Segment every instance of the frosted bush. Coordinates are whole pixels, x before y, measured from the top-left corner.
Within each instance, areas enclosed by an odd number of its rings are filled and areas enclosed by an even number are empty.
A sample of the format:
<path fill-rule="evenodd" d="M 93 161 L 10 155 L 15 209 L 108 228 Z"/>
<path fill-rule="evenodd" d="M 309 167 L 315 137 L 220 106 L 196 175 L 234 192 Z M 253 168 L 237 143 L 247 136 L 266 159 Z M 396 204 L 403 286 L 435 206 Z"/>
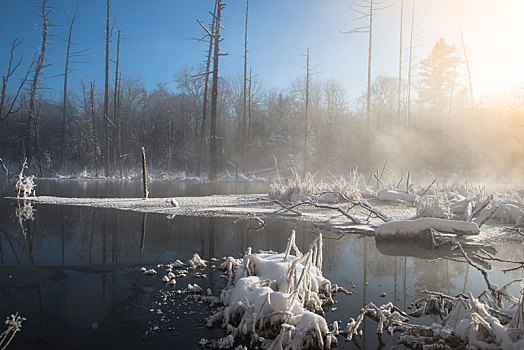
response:
<path fill-rule="evenodd" d="M 417 213 L 417 217 L 432 217 L 437 218 L 448 219 L 452 218 L 452 214 L 450 208 L 450 203 L 444 196 L 440 195 L 435 196 L 419 197 L 415 202 L 416 209 Z"/>
<path fill-rule="evenodd" d="M 220 321 L 229 334 L 226 338 L 230 346 L 232 337 L 238 341 L 249 342 L 251 347 L 258 344 L 267 349 L 300 349 L 305 348 L 328 349 L 337 338 L 329 332 L 325 319 L 320 315 L 324 313 L 324 307 L 333 303 L 331 295 L 331 282 L 322 276 L 322 240 L 321 235 L 314 241 L 308 252 L 302 255 L 295 243 L 295 232 L 293 231 L 286 248 L 282 254 L 264 252 L 252 255 L 250 247 L 242 259 L 229 258 L 219 267 L 229 273 L 229 285 L 221 292 L 221 300 L 224 306 L 208 320 L 208 327 Z M 216 340 L 215 346 L 224 343 Z M 293 249 L 296 255 L 290 254 Z"/>

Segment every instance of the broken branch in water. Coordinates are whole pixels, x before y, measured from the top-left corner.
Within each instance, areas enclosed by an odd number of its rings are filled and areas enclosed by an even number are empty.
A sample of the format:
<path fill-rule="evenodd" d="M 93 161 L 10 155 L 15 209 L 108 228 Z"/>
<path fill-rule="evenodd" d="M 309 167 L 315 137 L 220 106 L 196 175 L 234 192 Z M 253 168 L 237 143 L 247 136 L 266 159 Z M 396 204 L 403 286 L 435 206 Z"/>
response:
<path fill-rule="evenodd" d="M 286 206 L 279 202 L 278 203 L 284 207 L 284 208 L 277 210 L 275 213 L 283 212 L 292 211 L 297 207 L 304 205 L 310 205 L 318 208 L 336 210 L 348 218 L 354 223 L 357 224 L 361 224 L 361 220 L 357 218 L 350 214 L 339 206 L 333 206 L 320 204 L 309 201 L 302 201 L 304 202 L 299 202 L 290 206 Z"/>
<path fill-rule="evenodd" d="M 468 264 L 475 268 L 482 274 L 488 288 L 496 302 L 496 306 L 500 309 L 502 309 L 503 305 L 502 301 L 504 297 L 516 303 L 516 299 L 508 293 L 506 289 L 509 285 L 515 281 L 511 282 L 500 288 L 496 285 L 492 283 L 489 279 L 487 271 L 478 265 L 474 263 L 464 250 L 461 244 L 457 242 L 455 247 L 458 247 L 463 256 L 466 260 Z"/>
<path fill-rule="evenodd" d="M 502 270 L 503 272 L 507 272 L 517 270 L 521 268 L 524 268 L 524 261 L 519 261 L 504 259 L 498 258 L 487 252 L 483 249 L 479 249 L 481 254 L 478 253 L 474 253 L 475 257 L 485 260 L 496 261 L 500 262 L 513 264 L 517 264 L 518 266 L 511 268 Z"/>

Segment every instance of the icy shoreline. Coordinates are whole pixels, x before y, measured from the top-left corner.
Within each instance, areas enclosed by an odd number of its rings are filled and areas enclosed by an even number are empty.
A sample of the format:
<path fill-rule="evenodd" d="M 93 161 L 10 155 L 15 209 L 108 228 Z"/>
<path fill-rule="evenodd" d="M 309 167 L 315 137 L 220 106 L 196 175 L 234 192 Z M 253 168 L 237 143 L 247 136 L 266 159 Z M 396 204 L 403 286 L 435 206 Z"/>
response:
<path fill-rule="evenodd" d="M 218 195 L 199 197 L 176 197 L 177 206 L 172 205 L 172 198 L 72 198 L 49 196 L 28 197 L 24 200 L 37 204 L 79 206 L 124 210 L 137 212 L 162 214 L 170 218 L 177 216 L 225 217 L 247 219 L 254 217 L 265 219 L 288 219 L 298 221 L 309 222 L 332 229 L 373 235 L 377 229 L 383 222 L 377 218 L 366 219 L 367 214 L 361 210 L 356 210 L 355 216 L 362 220 L 361 224 L 354 224 L 346 217 L 337 211 L 311 206 L 301 206 L 299 214 L 292 211 L 282 211 L 280 206 L 273 200 L 262 194 L 252 194 L 248 195 Z M 507 226 L 496 221 L 491 221 L 482 226 L 478 235 L 463 237 L 459 239 L 480 243 L 487 243 L 496 241 L 520 239 L 518 236 L 510 234 L 505 230 Z M 397 220 L 408 220 L 414 218 L 417 213 L 415 207 L 373 199 L 368 201 L 372 207 Z M 13 197 L 3 197 L 6 199 L 17 200 Z"/>

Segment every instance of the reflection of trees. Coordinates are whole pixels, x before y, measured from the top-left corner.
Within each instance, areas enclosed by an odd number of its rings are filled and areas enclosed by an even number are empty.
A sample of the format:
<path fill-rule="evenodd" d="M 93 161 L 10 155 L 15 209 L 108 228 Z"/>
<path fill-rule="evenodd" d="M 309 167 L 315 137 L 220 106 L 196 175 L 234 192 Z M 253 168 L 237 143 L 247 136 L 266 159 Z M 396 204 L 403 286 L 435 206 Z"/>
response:
<path fill-rule="evenodd" d="M 422 290 L 424 289 L 432 291 L 447 291 L 448 293 L 453 290 L 462 290 L 462 282 L 455 286 L 454 279 L 458 282 L 462 281 L 466 275 L 467 264 L 459 263 L 447 260 L 434 261 L 419 259 L 412 259 L 411 264 L 408 265 L 410 275 L 414 276 L 416 288 Z"/>
<path fill-rule="evenodd" d="M 31 202 L 26 200 L 17 200 L 16 203 L 14 215 L 17 220 L 23 235 L 26 236 L 26 229 L 23 224 L 27 221 L 34 221 L 35 217 L 35 210 L 33 207 Z"/>

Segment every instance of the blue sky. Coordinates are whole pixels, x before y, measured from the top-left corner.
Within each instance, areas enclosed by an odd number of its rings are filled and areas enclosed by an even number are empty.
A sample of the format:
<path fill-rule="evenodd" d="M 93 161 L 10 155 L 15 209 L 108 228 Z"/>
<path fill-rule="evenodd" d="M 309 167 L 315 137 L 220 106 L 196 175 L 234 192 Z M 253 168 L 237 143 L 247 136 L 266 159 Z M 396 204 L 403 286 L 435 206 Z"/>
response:
<path fill-rule="evenodd" d="M 287 88 L 294 78 L 304 73 L 306 47 L 310 47 L 312 66 L 318 66 L 314 79 L 337 79 L 342 83 L 351 99 L 361 94 L 366 85 L 367 38 L 364 34 L 346 35 L 339 32 L 360 24 L 352 21 L 355 16 L 348 6 L 356 0 L 250 0 L 249 65 L 260 78 L 264 86 Z M 454 44 L 459 44 L 459 28 L 463 29 L 468 45 L 475 88 L 482 93 L 498 90 L 523 82 L 522 51 L 514 40 L 522 28 L 517 10 L 523 9 L 518 0 L 502 0 L 498 2 L 487 0 L 417 0 L 416 25 L 418 36 L 415 54 L 420 59 L 427 55 L 436 41 L 442 36 Z M 122 36 L 130 38 L 121 43 L 121 69 L 124 74 L 143 79 L 148 89 L 154 88 L 157 82 L 168 82 L 173 90 L 172 77 L 183 65 L 196 66 L 203 60 L 206 46 L 187 39 L 200 36 L 201 30 L 195 19 L 208 21 L 214 0 L 112 0 L 111 18 L 115 23 L 114 29 L 122 31 Z M 81 49 L 89 49 L 88 62 L 77 66 L 71 80 L 72 85 L 78 84 L 79 78 L 88 81 L 96 78 L 98 84 L 103 84 L 105 24 L 105 0 L 79 0 L 73 39 Z M 2 0 L 2 11 L 0 15 L 0 73 L 5 74 L 11 41 L 16 37 L 24 37 L 24 43 L 16 53 L 23 56 L 24 69 L 40 43 L 40 22 L 35 7 L 40 2 L 36 0 Z M 374 32 L 373 75 L 398 76 L 399 0 L 391 0 L 391 8 L 377 13 Z M 223 12 L 223 51 L 230 55 L 221 58 L 221 75 L 230 76 L 242 73 L 245 0 L 229 0 Z M 65 28 L 77 2 L 70 0 L 49 0 L 55 9 L 50 22 L 63 26 L 51 28 L 51 41 L 46 60 L 53 65 L 45 70 L 46 78 L 63 73 L 65 46 Z M 405 44 L 408 39 L 408 25 L 411 9 L 411 0 L 405 0 Z M 46 79 L 46 84 L 61 94 L 62 77 Z M 116 49 L 113 42 L 111 49 L 114 58 Z M 500 68 L 497 60 L 503 62 L 504 70 Z"/>

